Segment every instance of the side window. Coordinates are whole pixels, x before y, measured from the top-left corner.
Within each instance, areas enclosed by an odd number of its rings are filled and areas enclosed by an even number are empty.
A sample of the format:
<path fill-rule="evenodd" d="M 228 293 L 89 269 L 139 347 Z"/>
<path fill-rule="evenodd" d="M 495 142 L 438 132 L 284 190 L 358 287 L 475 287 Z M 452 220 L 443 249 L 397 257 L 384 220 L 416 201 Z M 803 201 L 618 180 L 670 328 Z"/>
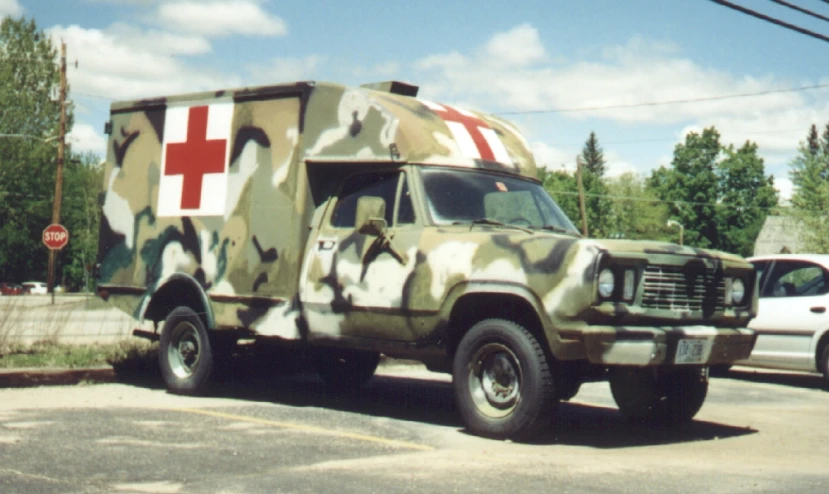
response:
<path fill-rule="evenodd" d="M 394 209 L 394 200 L 397 190 L 400 172 L 387 172 L 369 173 L 352 176 L 346 182 L 341 192 L 331 219 L 332 226 L 343 228 L 354 228 L 358 198 L 366 196 L 380 197 L 385 201 L 386 205 L 385 217 L 387 224 L 392 225 L 392 221 Z"/>
<path fill-rule="evenodd" d="M 766 283 L 763 295 L 769 297 L 785 297 L 812 296 L 827 293 L 829 289 L 829 273 L 819 266 L 803 261 L 777 261 Z"/>

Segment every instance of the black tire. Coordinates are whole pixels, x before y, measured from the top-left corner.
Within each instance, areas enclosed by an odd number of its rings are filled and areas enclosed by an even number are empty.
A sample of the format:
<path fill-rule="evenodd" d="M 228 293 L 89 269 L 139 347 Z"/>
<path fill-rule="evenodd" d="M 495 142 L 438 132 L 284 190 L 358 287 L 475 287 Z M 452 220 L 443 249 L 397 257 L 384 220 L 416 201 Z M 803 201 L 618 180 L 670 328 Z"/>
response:
<path fill-rule="evenodd" d="M 706 398 L 708 386 L 708 371 L 703 367 L 681 368 L 622 368 L 612 369 L 609 380 L 613 397 L 623 415 L 631 419 L 668 425 L 675 425 L 690 422 L 702 406 Z"/>
<path fill-rule="evenodd" d="M 211 372 L 211 379 L 215 382 L 229 379 L 235 376 L 235 368 L 234 353 L 237 347 L 238 338 L 235 334 L 219 331 L 212 331 L 210 334 L 210 344 L 213 361 L 213 368 Z"/>
<path fill-rule="evenodd" d="M 582 383 L 578 378 L 570 377 L 572 378 L 560 379 L 558 380 L 556 389 L 558 401 L 568 401 L 575 397 L 580 389 Z"/>
<path fill-rule="evenodd" d="M 198 315 L 189 307 L 180 306 L 174 309 L 165 320 L 160 339 L 159 354 L 159 361 L 161 373 L 169 392 L 177 394 L 190 395 L 199 395 L 204 393 L 208 386 L 213 367 L 213 354 L 209 335 Z"/>
<path fill-rule="evenodd" d="M 727 376 L 732 366 L 731 364 L 718 364 L 710 366 L 710 376 L 721 377 Z"/>
<path fill-rule="evenodd" d="M 509 321 L 497 319 L 487 319 L 476 324 L 464 335 L 455 353 L 453 365 L 453 377 L 455 400 L 468 432 L 488 438 L 522 440 L 529 439 L 551 424 L 551 414 L 557 403 L 555 396 L 554 379 L 544 350 L 538 340 L 522 326 Z"/>
<path fill-rule="evenodd" d="M 821 356 L 819 364 L 819 370 L 823 375 L 823 388 L 829 392 L 829 342 L 824 347 Z"/>
<path fill-rule="evenodd" d="M 317 371 L 321 379 L 332 389 L 357 389 L 366 384 L 374 374 L 379 363 L 381 355 L 377 352 L 340 348 L 320 348 L 317 355 Z"/>

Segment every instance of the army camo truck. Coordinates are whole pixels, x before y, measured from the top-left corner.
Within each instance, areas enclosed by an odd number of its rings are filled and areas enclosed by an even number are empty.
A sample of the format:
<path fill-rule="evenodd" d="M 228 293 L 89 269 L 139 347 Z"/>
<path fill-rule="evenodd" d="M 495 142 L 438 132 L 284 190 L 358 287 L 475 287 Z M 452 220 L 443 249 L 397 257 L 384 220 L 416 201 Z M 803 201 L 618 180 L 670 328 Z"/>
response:
<path fill-rule="evenodd" d="M 98 260 L 97 294 L 134 317 L 138 335 L 159 339 L 159 363 L 169 391 L 184 394 L 203 393 L 239 339 L 267 341 L 313 355 L 322 379 L 332 386 L 357 386 L 372 378 L 381 354 L 422 361 L 431 369 L 452 374 L 458 409 L 469 432 L 489 437 L 526 439 L 551 422 L 556 404 L 573 397 L 586 378 L 607 377 L 619 409 L 629 417 L 677 422 L 690 420 L 702 406 L 708 387 L 707 366 L 748 358 L 755 335 L 744 327 L 756 311 L 755 274 L 750 264 L 733 255 L 664 243 L 583 238 L 536 178 L 536 165 L 528 145 L 514 126 L 500 118 L 416 98 L 417 87 L 394 81 L 351 88 L 329 83 L 302 82 L 116 103 L 112 104 Z"/>

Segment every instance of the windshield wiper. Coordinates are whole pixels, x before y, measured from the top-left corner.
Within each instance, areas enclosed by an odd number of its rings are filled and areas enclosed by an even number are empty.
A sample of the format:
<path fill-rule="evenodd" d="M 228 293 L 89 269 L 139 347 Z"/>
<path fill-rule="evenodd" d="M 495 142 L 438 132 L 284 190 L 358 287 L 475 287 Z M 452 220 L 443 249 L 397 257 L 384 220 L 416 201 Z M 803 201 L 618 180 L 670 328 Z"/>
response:
<path fill-rule="evenodd" d="M 472 225 L 479 224 L 497 226 L 505 227 L 520 230 L 530 234 L 534 233 L 532 230 L 521 226 L 505 223 L 499 221 L 486 218 L 482 218 L 469 221 Z M 459 225 L 464 224 L 467 222 L 459 221 L 455 221 L 452 225 Z"/>
<path fill-rule="evenodd" d="M 562 233 L 576 236 L 581 237 L 581 234 L 575 231 L 566 229 L 562 227 L 555 225 L 544 225 L 540 228 L 558 233 Z"/>

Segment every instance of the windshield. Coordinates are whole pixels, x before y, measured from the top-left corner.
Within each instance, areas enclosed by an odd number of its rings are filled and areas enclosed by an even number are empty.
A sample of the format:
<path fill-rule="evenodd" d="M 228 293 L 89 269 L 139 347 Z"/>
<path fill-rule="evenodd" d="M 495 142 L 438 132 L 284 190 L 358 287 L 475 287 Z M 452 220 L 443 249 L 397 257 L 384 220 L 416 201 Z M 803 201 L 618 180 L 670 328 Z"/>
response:
<path fill-rule="evenodd" d="M 480 222 L 499 223 L 524 227 L 561 230 L 577 234 L 576 228 L 545 190 L 537 183 L 515 177 L 491 174 L 479 171 L 455 170 L 440 168 L 422 168 L 422 175 L 429 211 L 436 224 L 450 224 Z"/>

